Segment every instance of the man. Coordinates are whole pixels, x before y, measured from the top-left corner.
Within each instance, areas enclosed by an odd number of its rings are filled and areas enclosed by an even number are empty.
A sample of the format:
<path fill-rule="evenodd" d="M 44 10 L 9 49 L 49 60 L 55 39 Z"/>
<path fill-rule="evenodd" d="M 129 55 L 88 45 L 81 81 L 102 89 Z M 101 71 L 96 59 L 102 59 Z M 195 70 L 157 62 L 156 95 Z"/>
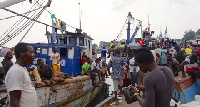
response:
<path fill-rule="evenodd" d="M 6 75 L 8 71 L 13 64 L 12 60 L 11 59 L 13 58 L 12 51 L 11 49 L 4 48 L 1 50 L 1 54 L 4 58 L 2 62 L 1 61 L 4 71 L 5 71 L 5 75 Z"/>
<path fill-rule="evenodd" d="M 169 52 L 170 54 L 171 52 L 172 57 L 175 58 L 176 54 L 175 50 L 172 48 L 171 48 Z"/>
<path fill-rule="evenodd" d="M 103 49 L 102 48 L 101 53 L 102 61 L 105 61 L 106 63 L 106 57 L 107 51 L 104 46 Z"/>
<path fill-rule="evenodd" d="M 154 57 L 155 62 L 156 60 L 156 54 L 155 49 L 156 48 L 152 47 L 150 48 L 152 53 Z"/>
<path fill-rule="evenodd" d="M 83 65 L 85 63 L 87 56 L 84 51 L 81 58 L 81 65 Z"/>
<path fill-rule="evenodd" d="M 174 76 L 178 76 L 178 73 L 180 70 L 178 61 L 176 59 L 172 58 L 172 54 L 171 53 L 167 53 L 167 64 L 169 68 L 173 71 Z"/>
<path fill-rule="evenodd" d="M 142 98 L 136 89 L 133 89 L 133 92 L 134 96 L 139 102 L 142 106 L 143 107 L 170 107 L 170 103 L 173 92 L 174 86 L 174 78 L 173 73 L 169 68 L 162 66 L 164 67 L 159 66 L 155 63 L 153 55 L 149 49 L 145 48 L 141 48 L 137 50 L 135 54 L 135 59 L 136 63 L 143 72 L 145 72 L 149 71 L 148 76 L 147 74 L 144 78 L 144 87 L 140 86 L 137 86 L 139 90 L 145 90 L 145 94 L 144 99 Z"/>
<path fill-rule="evenodd" d="M 57 53 L 57 47 L 53 47 L 52 50 L 53 48 L 53 52 L 54 53 L 50 54 L 50 64 L 54 71 L 60 72 L 61 68 L 60 59 L 60 55 L 61 54 Z"/>
<path fill-rule="evenodd" d="M 199 50 L 195 49 L 193 50 L 192 51 L 192 55 L 186 57 L 185 60 L 181 65 L 182 70 L 183 72 L 181 73 L 183 73 L 183 77 L 186 77 L 185 73 L 184 70 L 185 71 L 190 75 L 193 77 L 195 77 L 200 78 L 200 69 L 199 71 L 200 57 L 197 55 L 199 54 Z"/>
<path fill-rule="evenodd" d="M 138 83 L 137 79 L 138 81 L 137 74 L 139 70 L 139 68 L 140 67 L 136 66 L 134 56 L 133 58 L 129 60 L 129 64 L 130 62 L 129 67 L 130 70 L 131 82 L 134 87 L 136 82 L 137 85 Z"/>
<path fill-rule="evenodd" d="M 184 56 L 184 51 L 180 50 L 176 56 L 175 59 L 176 57 L 176 59 L 179 63 L 180 64 L 185 60 L 186 56 L 185 54 Z"/>
<path fill-rule="evenodd" d="M 51 80 L 57 82 L 65 82 L 63 81 L 67 78 L 72 78 L 70 77 L 65 73 L 61 72 L 57 72 L 53 71 L 53 69 L 46 64 L 43 64 L 45 63 L 41 60 L 43 59 L 38 59 L 37 61 L 37 65 L 39 65 L 38 70 L 43 81 L 48 85 L 50 85 L 47 80 Z"/>
<path fill-rule="evenodd" d="M 14 48 L 9 49 L 5 48 L 3 48 L 1 52 L 2 56 L 4 56 L 4 58 L 2 62 L 3 67 L 5 71 L 5 75 L 6 75 L 8 71 L 13 64 L 12 59 L 11 61 L 12 57 L 13 59 L 12 52 Z M 32 75 L 32 73 L 35 78 L 37 85 L 36 83 L 36 87 L 41 87 L 45 85 L 46 84 L 42 83 L 40 76 L 37 70 L 37 67 L 33 65 L 31 67 L 27 68 L 27 70 L 31 76 Z"/>
<path fill-rule="evenodd" d="M 87 57 L 86 60 L 87 62 L 84 63 L 82 67 L 82 75 L 87 75 L 91 77 L 92 81 L 92 85 L 94 86 L 98 86 L 95 78 L 96 76 L 95 72 L 92 72 L 91 67 L 91 61 L 90 57 Z"/>
<path fill-rule="evenodd" d="M 191 55 L 192 53 L 192 48 L 191 50 L 190 46 L 186 46 L 188 47 L 184 50 L 187 55 Z"/>
<path fill-rule="evenodd" d="M 100 63 L 101 59 L 99 58 L 97 58 L 93 63 L 92 61 L 91 68 L 92 72 L 93 72 L 97 73 L 99 78 L 99 82 L 100 82 L 102 77 L 101 78 L 102 74 L 102 68 L 101 70 L 102 63 L 100 67 Z"/>
<path fill-rule="evenodd" d="M 120 50 L 116 50 L 115 55 L 115 56 L 111 58 L 111 60 L 108 64 L 109 69 L 111 66 L 112 68 L 112 72 L 111 77 L 113 80 L 114 89 L 115 97 L 115 104 L 118 105 L 119 103 L 117 96 L 117 93 L 118 87 L 120 91 L 119 96 L 120 97 L 122 97 L 122 94 L 123 80 L 124 75 L 125 77 L 124 70 L 123 66 L 125 66 L 126 62 L 124 58 L 120 56 Z"/>
<path fill-rule="evenodd" d="M 28 64 L 32 64 L 34 59 L 34 52 L 32 48 L 33 47 L 26 43 L 18 43 L 15 47 L 15 51 L 14 49 L 16 60 L 16 64 L 15 64 L 9 69 L 5 78 L 5 82 L 7 90 L 10 100 L 10 106 L 13 107 L 37 107 L 37 95 L 34 86 L 32 85 L 30 77 L 26 67 Z"/>
<path fill-rule="evenodd" d="M 155 52 L 159 54 L 160 56 L 162 51 L 162 50 L 159 45 L 158 47 L 157 45 L 157 49 L 156 47 Z"/>

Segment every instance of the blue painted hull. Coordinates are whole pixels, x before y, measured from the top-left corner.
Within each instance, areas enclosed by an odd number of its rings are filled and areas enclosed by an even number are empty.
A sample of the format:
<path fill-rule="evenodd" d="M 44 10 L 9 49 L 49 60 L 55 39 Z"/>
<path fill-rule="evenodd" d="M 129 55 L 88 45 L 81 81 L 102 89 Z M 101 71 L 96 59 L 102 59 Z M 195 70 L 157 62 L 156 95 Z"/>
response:
<path fill-rule="evenodd" d="M 172 97 L 176 100 L 182 102 L 180 103 L 185 104 L 194 100 L 195 96 L 196 95 L 200 94 L 200 80 L 197 80 L 197 81 L 184 91 L 182 92 L 179 91 L 181 90 L 175 89 Z"/>

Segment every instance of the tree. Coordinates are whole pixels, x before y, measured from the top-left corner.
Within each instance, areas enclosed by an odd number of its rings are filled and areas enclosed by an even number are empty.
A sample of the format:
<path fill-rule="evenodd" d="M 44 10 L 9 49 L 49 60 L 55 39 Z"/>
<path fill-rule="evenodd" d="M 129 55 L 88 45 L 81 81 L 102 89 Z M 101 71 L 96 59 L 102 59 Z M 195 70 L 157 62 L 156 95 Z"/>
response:
<path fill-rule="evenodd" d="M 98 47 L 97 44 L 93 43 L 95 44 L 92 44 L 92 49 L 96 49 Z"/>
<path fill-rule="evenodd" d="M 105 47 L 109 47 L 109 46 L 111 42 L 100 41 L 99 44 L 100 49 L 101 48 Z"/>
<path fill-rule="evenodd" d="M 182 36 L 184 36 L 183 39 L 192 40 L 190 39 L 195 39 L 195 36 L 196 32 L 191 30 L 190 28 L 190 30 L 183 32 L 186 33 Z"/>
<path fill-rule="evenodd" d="M 198 35 L 200 35 L 200 29 L 198 29 L 196 33 Z"/>

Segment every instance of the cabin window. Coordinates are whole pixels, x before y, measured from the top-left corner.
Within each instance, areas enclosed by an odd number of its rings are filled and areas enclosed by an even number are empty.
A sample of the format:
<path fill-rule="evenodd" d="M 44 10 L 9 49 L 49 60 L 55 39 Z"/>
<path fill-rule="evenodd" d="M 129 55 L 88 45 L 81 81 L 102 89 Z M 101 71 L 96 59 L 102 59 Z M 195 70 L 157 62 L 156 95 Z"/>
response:
<path fill-rule="evenodd" d="M 84 46 L 84 38 L 83 37 L 79 37 L 79 44 L 80 46 Z"/>
<path fill-rule="evenodd" d="M 60 56 L 63 57 L 67 57 L 67 48 L 60 48 Z"/>
<path fill-rule="evenodd" d="M 76 45 L 76 38 L 74 37 L 70 37 L 69 40 L 70 45 Z"/>
<path fill-rule="evenodd" d="M 85 46 L 87 46 L 87 39 L 85 39 Z"/>
<path fill-rule="evenodd" d="M 40 47 L 35 47 L 34 50 L 35 55 L 40 55 Z"/>
<path fill-rule="evenodd" d="M 60 40 L 60 44 L 67 44 L 67 37 L 62 38 L 58 39 Z"/>
<path fill-rule="evenodd" d="M 45 54 L 46 56 L 47 52 L 47 48 L 42 48 L 42 54 Z"/>

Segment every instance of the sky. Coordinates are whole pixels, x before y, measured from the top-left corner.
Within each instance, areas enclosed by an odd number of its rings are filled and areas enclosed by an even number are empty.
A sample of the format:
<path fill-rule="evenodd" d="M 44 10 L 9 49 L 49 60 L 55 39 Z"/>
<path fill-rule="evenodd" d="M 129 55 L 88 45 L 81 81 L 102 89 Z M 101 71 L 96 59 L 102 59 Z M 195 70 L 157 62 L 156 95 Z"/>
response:
<path fill-rule="evenodd" d="M 85 32 L 93 38 L 93 43 L 99 44 L 100 41 L 110 41 L 117 38 L 118 35 L 127 18 L 128 12 L 132 12 L 131 13 L 133 17 L 142 21 L 142 29 L 144 30 L 148 25 L 148 14 L 151 31 L 155 31 L 154 37 L 160 34 L 160 30 L 164 33 L 167 26 L 167 32 L 170 37 L 175 39 L 182 38 L 185 31 L 192 29 L 192 30 L 197 31 L 200 27 L 200 0 L 52 0 L 51 6 L 46 9 L 57 16 L 56 17 L 60 19 L 70 25 L 76 28 L 79 28 L 79 7 L 78 3 L 80 3 L 81 17 L 81 24 L 83 32 Z M 34 43 L 39 42 L 43 42 L 47 43 L 47 39 L 45 35 L 46 26 L 36 23 L 35 24 L 23 40 L 23 42 Z M 34 0 L 31 5 L 28 0 L 6 8 L 15 11 L 19 13 L 23 13 L 29 10 L 31 6 L 35 3 Z M 15 22 L 22 17 L 16 17 L 10 19 L 4 20 L 0 20 L 0 38 L 4 32 L 12 26 Z M 51 25 L 51 15 L 45 10 L 38 20 Z M 7 43 L 3 46 L 11 47 L 16 45 L 22 37 L 26 31 L 23 32 Z M 10 16 L 15 15 L 2 9 L 0 9 L 0 19 Z M 126 39 L 126 34 L 127 24 L 126 24 L 121 36 L 120 39 Z M 67 30 L 71 32 L 75 32 L 75 29 L 67 26 Z M 131 29 L 131 33 L 133 32 L 135 23 L 133 23 Z M 141 32 L 138 32 L 136 37 L 141 37 Z M 50 27 L 47 31 L 51 31 Z M 42 3 L 42 0 L 38 1 Z"/>

